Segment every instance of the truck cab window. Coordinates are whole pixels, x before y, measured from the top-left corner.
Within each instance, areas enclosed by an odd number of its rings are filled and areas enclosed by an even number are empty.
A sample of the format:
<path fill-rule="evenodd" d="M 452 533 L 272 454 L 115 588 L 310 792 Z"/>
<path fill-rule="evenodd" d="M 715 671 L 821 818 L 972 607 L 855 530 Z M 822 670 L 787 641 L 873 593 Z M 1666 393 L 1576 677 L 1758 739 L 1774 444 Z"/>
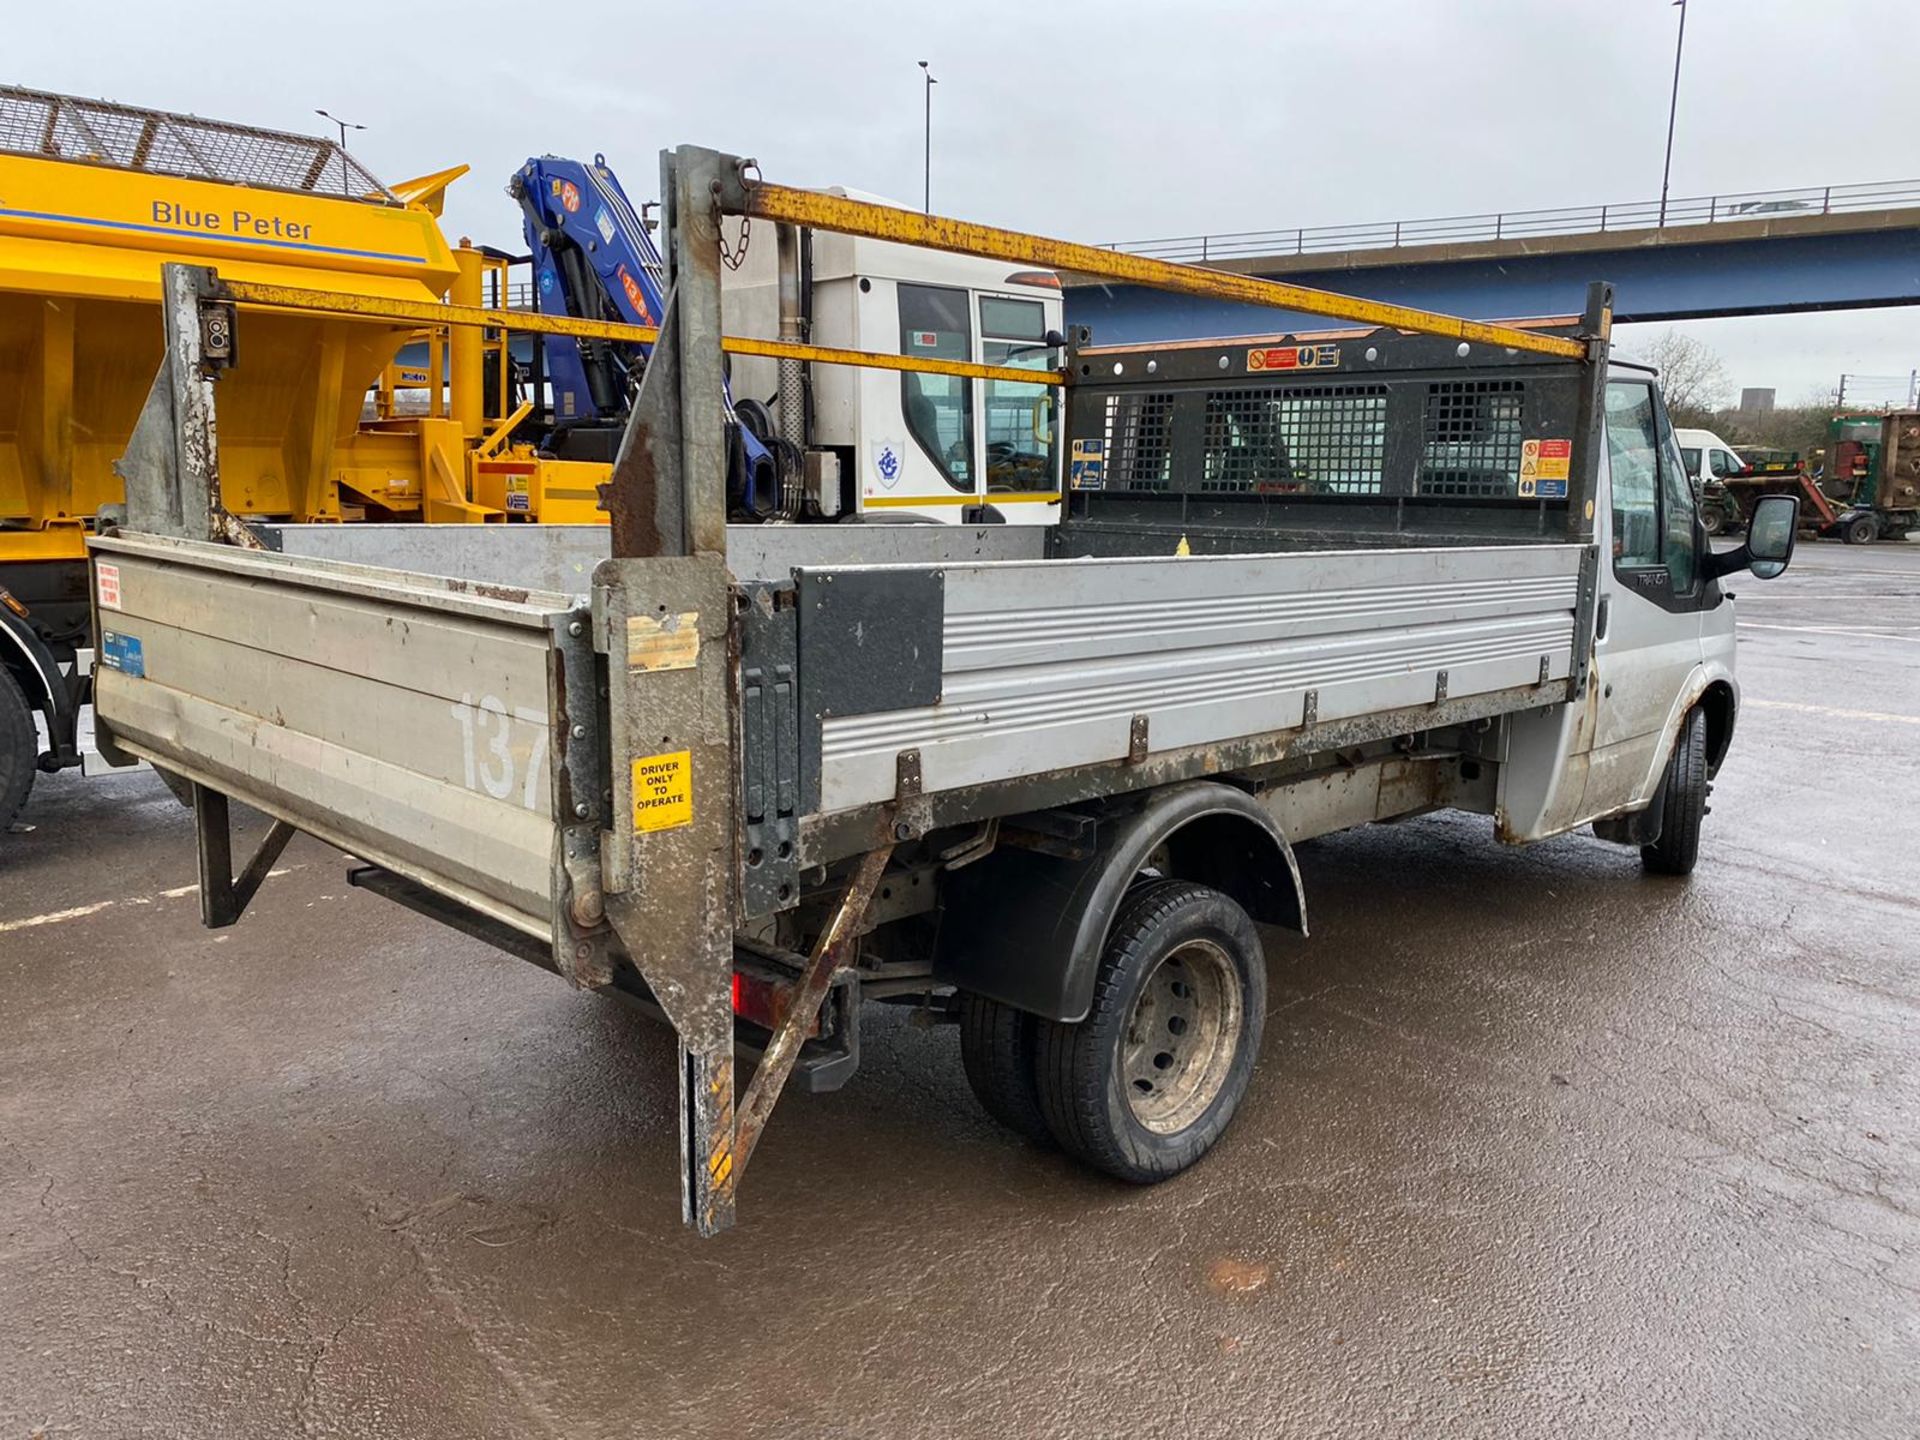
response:
<path fill-rule="evenodd" d="M 1641 382 L 1611 382 L 1606 389 L 1606 430 L 1612 491 L 1614 563 L 1617 569 L 1652 568 L 1662 564 L 1659 493 L 1659 436 L 1651 387 Z"/>
<path fill-rule="evenodd" d="M 1055 488 L 1053 459 L 1055 393 L 1048 384 L 992 380 L 985 382 L 984 398 L 986 487 L 989 492 L 1048 492 Z M 1041 302 L 982 295 L 979 299 L 983 363 L 1045 371 L 1053 356 L 1041 346 L 1045 333 L 1045 311 Z"/>
<path fill-rule="evenodd" d="M 1742 467 L 1729 451 L 1717 449 L 1711 452 L 1710 461 L 1712 474 L 1716 477 L 1723 477 L 1738 474 Z"/>
<path fill-rule="evenodd" d="M 918 447 L 932 460 L 951 486 L 965 493 L 973 493 L 972 420 L 972 382 L 957 376 L 904 372 L 901 378 L 903 406 L 907 427 Z M 968 290 L 900 283 L 897 287 L 902 355 L 968 362 L 974 359 Z"/>

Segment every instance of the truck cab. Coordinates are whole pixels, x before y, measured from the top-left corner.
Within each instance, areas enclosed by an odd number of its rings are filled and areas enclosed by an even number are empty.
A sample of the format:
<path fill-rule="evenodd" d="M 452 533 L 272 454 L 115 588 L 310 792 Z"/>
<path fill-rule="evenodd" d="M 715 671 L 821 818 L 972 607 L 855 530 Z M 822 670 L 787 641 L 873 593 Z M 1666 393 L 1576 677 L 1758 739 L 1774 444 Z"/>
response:
<path fill-rule="evenodd" d="M 813 518 L 1052 525 L 1061 519 L 1061 462 L 1056 436 L 1056 391 L 1040 374 L 1059 362 L 1063 305 L 1060 278 L 1052 271 L 821 230 L 798 235 L 798 294 L 804 336 L 812 344 L 841 349 L 1036 371 L 1035 382 L 838 366 L 815 366 L 802 394 L 806 417 L 784 417 L 776 360 L 736 355 L 731 368 L 734 396 L 766 404 L 784 431 L 790 422 L 810 453 L 808 495 Z M 741 266 L 723 277 L 726 333 L 772 340 L 779 336 L 779 246 L 748 239 Z M 881 204 L 871 195 L 834 188 L 828 194 Z"/>
<path fill-rule="evenodd" d="M 1566 708 L 1557 721 L 1569 762 L 1557 772 L 1557 786 L 1567 788 L 1539 811 L 1543 834 L 1559 829 L 1560 818 L 1591 819 L 1602 838 L 1673 846 L 1675 817 L 1664 813 L 1675 758 L 1697 747 L 1701 774 L 1685 786 L 1702 792 L 1728 751 L 1739 699 L 1734 672 L 1735 622 L 1702 516 L 1701 480 L 1719 466 L 1740 465 L 1730 447 L 1710 432 L 1674 429 L 1654 370 L 1614 359 L 1606 381 L 1605 443 L 1600 456 L 1602 504 L 1594 526 L 1603 561 L 1593 638 L 1595 706 Z"/>

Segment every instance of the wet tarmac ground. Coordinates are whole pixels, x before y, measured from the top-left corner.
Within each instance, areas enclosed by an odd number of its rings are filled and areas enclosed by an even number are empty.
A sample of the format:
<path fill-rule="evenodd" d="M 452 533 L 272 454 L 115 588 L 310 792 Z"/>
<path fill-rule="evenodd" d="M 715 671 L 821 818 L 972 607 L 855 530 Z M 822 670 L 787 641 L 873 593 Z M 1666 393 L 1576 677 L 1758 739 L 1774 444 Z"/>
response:
<path fill-rule="evenodd" d="M 1510 852 L 1479 818 L 1435 817 L 1304 846 L 1313 940 L 1269 932 L 1274 981 L 1262 1063 L 1232 1132 L 1197 1170 L 1153 1191 L 1120 1188 L 993 1127 L 970 1098 L 952 1030 L 870 1011 L 863 1069 L 841 1093 L 784 1102 L 743 1186 L 739 1229 L 704 1243 L 679 1227 L 671 1046 L 646 1020 L 346 885 L 336 853 L 296 840 L 250 916 L 223 933 L 198 928 L 189 819 L 152 777 L 44 781 L 0 859 L 0 1436 L 1334 1436 L 1913 1436 L 1920 1420 L 1920 546 L 1806 546 L 1785 580 L 1737 583 L 1746 702 L 1691 882 L 1645 879 L 1635 854 L 1582 836 Z"/>

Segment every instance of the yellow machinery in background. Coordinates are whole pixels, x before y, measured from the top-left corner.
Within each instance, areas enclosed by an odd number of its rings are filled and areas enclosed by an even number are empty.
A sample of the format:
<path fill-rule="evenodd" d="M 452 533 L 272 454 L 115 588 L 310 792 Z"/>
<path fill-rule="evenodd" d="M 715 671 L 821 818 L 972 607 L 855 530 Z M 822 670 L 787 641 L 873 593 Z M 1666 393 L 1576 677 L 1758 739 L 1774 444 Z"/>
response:
<path fill-rule="evenodd" d="M 496 298 L 504 292 L 504 260 L 446 242 L 438 223 L 445 189 L 465 165 L 388 188 L 332 141 L 11 87 L 0 87 L 0 662 L 0 826 L 12 820 L 35 765 L 48 769 L 78 762 L 73 726 L 83 695 L 87 619 L 84 539 L 100 509 L 122 498 L 115 464 L 133 431 L 161 355 L 160 272 L 167 261 L 216 266 L 223 278 L 302 289 L 388 306 L 383 318 L 273 308 L 253 318 L 221 392 L 220 462 L 224 502 L 236 514 L 294 521 L 604 521 L 594 487 L 608 467 L 550 459 L 511 437 L 528 410 L 512 406 L 504 333 L 432 325 L 430 305 L 482 305 L 491 269 Z M 397 363 L 404 348 L 424 342 L 428 363 L 407 373 Z M 41 750 L 29 710 L 42 711 L 52 742 Z M 395 303 L 424 312 L 412 326 L 391 317 Z M 402 387 L 425 391 L 410 414 Z"/>

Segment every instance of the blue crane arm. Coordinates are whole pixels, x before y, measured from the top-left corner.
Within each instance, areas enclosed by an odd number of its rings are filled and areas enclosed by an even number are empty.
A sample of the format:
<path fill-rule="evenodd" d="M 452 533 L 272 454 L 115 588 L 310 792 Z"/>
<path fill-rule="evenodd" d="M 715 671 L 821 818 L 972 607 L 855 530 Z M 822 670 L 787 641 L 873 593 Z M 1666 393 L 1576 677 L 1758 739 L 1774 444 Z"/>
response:
<path fill-rule="evenodd" d="M 522 207 L 524 233 L 533 259 L 536 306 L 541 313 L 613 320 L 642 325 L 656 325 L 663 310 L 664 266 L 656 246 L 602 156 L 589 165 L 559 156 L 529 158 L 509 187 Z M 612 417 L 624 413 L 650 347 L 549 335 L 543 339 L 557 422 Z"/>
<path fill-rule="evenodd" d="M 537 309 L 543 314 L 577 316 L 651 326 L 659 324 L 665 308 L 665 265 L 653 239 L 602 155 L 589 164 L 550 155 L 528 159 L 508 188 L 521 205 L 525 237 L 532 255 Z M 652 346 L 646 345 L 548 335 L 543 340 L 557 423 L 616 419 L 626 414 Z M 737 486 L 748 510 L 762 509 L 764 488 L 772 484 L 775 467 L 770 451 L 748 426 L 737 425 L 745 465 Z"/>

